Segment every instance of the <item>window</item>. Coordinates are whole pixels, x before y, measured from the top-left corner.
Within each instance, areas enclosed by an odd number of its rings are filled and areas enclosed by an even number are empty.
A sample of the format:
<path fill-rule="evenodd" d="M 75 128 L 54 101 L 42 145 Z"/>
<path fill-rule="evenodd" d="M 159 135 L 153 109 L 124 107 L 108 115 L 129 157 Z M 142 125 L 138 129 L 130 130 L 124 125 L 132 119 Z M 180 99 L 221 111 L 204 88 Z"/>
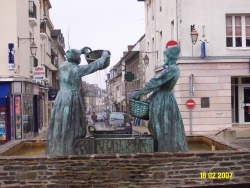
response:
<path fill-rule="evenodd" d="M 226 16 L 226 46 L 229 47 L 250 47 L 250 16 L 242 15 L 237 15 L 229 16 L 230 15 Z"/>
<path fill-rule="evenodd" d="M 245 21 L 246 25 L 245 24 L 246 31 L 246 46 L 249 47 L 250 47 L 250 16 L 246 16 L 245 18 L 246 22 Z"/>
<path fill-rule="evenodd" d="M 111 113 L 110 116 L 110 120 L 124 120 L 125 114 L 121 113 Z"/>
<path fill-rule="evenodd" d="M 201 97 L 201 108 L 209 108 L 210 106 L 209 97 Z"/>
<path fill-rule="evenodd" d="M 47 52 L 50 56 L 51 54 L 51 40 L 50 38 L 47 42 Z"/>
<path fill-rule="evenodd" d="M 37 58 L 33 58 L 33 67 L 37 67 L 38 65 L 38 59 Z"/>

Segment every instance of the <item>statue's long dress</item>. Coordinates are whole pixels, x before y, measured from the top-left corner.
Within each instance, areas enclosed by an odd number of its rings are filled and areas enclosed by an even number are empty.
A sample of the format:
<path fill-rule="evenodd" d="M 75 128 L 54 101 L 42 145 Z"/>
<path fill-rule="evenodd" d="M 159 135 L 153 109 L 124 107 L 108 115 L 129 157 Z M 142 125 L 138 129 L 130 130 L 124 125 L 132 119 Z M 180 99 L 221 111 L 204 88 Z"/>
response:
<path fill-rule="evenodd" d="M 152 91 L 154 91 L 152 95 L 149 98 L 150 102 L 149 109 L 149 130 L 154 137 L 155 147 L 155 151 L 160 152 L 173 152 L 186 151 L 188 150 L 188 146 L 182 119 L 177 103 L 174 96 L 171 91 L 174 87 L 176 83 L 179 78 L 180 72 L 178 67 L 175 63 L 170 66 L 159 74 L 150 80 L 140 92 L 142 94 L 146 94 Z"/>
<path fill-rule="evenodd" d="M 60 89 L 57 95 L 52 112 L 51 117 L 49 124 L 47 140 L 46 151 L 46 155 L 57 155 L 78 154 L 77 139 L 86 137 L 86 126 L 84 123 L 84 111 L 83 100 L 80 93 L 78 89 L 81 82 L 81 77 L 102 69 L 108 65 L 104 65 L 104 59 L 101 58 L 88 65 L 84 65 L 80 66 L 76 64 L 65 61 L 59 68 L 59 75 Z"/>

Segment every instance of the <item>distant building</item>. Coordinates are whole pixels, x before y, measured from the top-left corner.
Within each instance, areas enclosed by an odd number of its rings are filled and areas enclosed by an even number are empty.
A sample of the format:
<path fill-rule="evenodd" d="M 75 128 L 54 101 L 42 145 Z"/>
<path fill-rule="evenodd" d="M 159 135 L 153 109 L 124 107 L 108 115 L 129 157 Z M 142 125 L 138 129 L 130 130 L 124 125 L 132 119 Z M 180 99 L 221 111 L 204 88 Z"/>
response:
<path fill-rule="evenodd" d="M 123 52 L 123 56 L 118 63 L 117 63 L 110 69 L 110 73 L 108 77 L 107 82 L 109 97 L 109 103 L 111 111 L 116 111 L 129 112 L 129 99 L 134 93 L 142 88 L 145 82 L 145 72 L 146 68 L 143 62 L 144 52 L 143 54 L 145 43 L 144 45 L 144 40 L 145 34 L 133 45 L 128 45 L 128 51 Z"/>
<path fill-rule="evenodd" d="M 99 88 L 97 84 L 91 84 L 84 82 L 82 83 L 82 87 L 84 94 L 85 110 L 87 114 L 91 114 L 93 112 L 104 112 L 106 109 L 106 103 L 105 101 L 107 97 L 107 91 L 100 88 Z"/>

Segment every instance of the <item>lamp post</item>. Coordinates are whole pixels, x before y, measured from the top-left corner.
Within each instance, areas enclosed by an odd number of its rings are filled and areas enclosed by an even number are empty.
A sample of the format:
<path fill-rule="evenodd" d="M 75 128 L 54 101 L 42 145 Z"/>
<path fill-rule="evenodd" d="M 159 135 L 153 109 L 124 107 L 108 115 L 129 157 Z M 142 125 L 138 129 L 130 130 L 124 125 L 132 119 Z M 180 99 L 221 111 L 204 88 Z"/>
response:
<path fill-rule="evenodd" d="M 31 54 L 34 58 L 36 56 L 37 48 L 37 47 L 34 41 L 31 43 L 30 49 L 31 53 Z"/>
<path fill-rule="evenodd" d="M 198 33 L 195 29 L 195 25 L 191 25 L 191 33 L 190 33 L 192 44 L 192 58 L 193 56 L 193 45 L 195 45 L 197 41 L 198 37 Z"/>
<path fill-rule="evenodd" d="M 191 25 L 191 33 L 190 34 L 192 43 L 195 45 L 197 41 L 198 37 L 198 33 L 195 29 L 195 25 Z"/>
<path fill-rule="evenodd" d="M 147 54 L 150 53 L 156 53 L 157 57 L 158 55 L 158 51 L 155 51 L 151 52 L 142 52 L 146 54 L 143 59 L 145 67 L 147 67 L 149 64 L 149 58 Z"/>
<path fill-rule="evenodd" d="M 149 58 L 146 54 L 145 57 L 143 59 L 145 67 L 147 67 L 149 64 Z"/>
<path fill-rule="evenodd" d="M 32 39 L 32 42 L 30 46 L 30 51 L 32 56 L 35 57 L 35 55 L 36 57 L 37 47 L 34 41 L 34 38 L 19 38 L 18 36 L 18 48 L 20 43 L 19 41 L 22 40 L 30 40 L 31 41 Z"/>

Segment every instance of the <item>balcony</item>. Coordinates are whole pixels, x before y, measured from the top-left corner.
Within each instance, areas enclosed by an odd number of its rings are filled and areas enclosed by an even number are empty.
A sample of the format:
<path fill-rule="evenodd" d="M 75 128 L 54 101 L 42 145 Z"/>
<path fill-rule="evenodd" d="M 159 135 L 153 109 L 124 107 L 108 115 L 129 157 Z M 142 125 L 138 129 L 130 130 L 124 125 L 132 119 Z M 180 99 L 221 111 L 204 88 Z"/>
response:
<path fill-rule="evenodd" d="M 46 21 L 43 19 L 41 19 L 40 24 L 40 38 L 43 40 L 47 38 L 48 37 L 46 33 Z"/>
<path fill-rule="evenodd" d="M 34 27 L 38 25 L 37 18 L 37 9 L 35 3 L 33 1 L 29 1 L 29 13 L 28 11 L 29 17 L 29 22 L 32 27 Z"/>

